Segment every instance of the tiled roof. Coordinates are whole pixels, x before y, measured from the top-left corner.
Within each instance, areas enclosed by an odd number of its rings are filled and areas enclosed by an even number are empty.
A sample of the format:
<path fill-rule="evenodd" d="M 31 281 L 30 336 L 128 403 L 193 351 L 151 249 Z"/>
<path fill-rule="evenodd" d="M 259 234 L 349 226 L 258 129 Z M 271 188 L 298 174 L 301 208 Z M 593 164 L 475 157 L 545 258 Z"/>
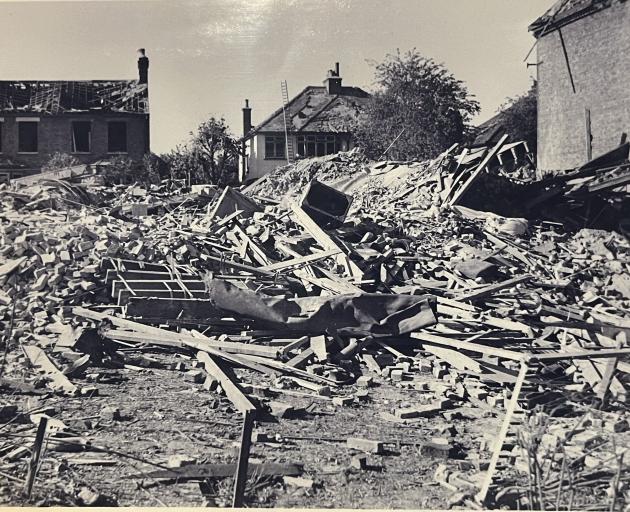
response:
<path fill-rule="evenodd" d="M 328 94 L 326 88 L 322 86 L 309 86 L 289 102 L 287 110 L 288 129 L 292 132 L 349 132 L 369 98 L 369 94 L 358 87 L 343 87 L 340 94 L 332 95 Z M 284 120 L 282 106 L 252 130 L 251 134 L 268 131 L 277 132 L 284 132 Z"/>
<path fill-rule="evenodd" d="M 586 15 L 608 7 L 612 4 L 613 0 L 557 0 L 551 8 L 529 26 L 529 30 L 538 38 L 548 31 L 567 24 Z"/>
<path fill-rule="evenodd" d="M 148 84 L 139 84 L 137 80 L 117 80 L 115 81 L 0 81 L 0 112 L 33 112 L 54 114 L 68 112 L 92 111 L 97 110 L 118 112 L 149 113 Z"/>

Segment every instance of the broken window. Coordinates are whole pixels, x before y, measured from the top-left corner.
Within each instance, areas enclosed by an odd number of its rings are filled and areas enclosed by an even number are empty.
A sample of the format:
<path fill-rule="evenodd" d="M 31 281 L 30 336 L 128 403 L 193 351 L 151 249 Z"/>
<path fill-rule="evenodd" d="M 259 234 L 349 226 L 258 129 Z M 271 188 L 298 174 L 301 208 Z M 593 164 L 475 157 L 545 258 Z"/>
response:
<path fill-rule="evenodd" d="M 127 152 L 127 124 L 123 121 L 114 121 L 108 123 L 108 152 L 112 153 Z"/>
<path fill-rule="evenodd" d="M 286 142 L 284 136 L 270 136 L 266 135 L 265 138 L 265 159 L 285 159 L 285 150 Z"/>
<path fill-rule="evenodd" d="M 91 150 L 91 122 L 87 121 L 74 121 L 72 124 L 72 152 L 77 153 L 89 153 Z"/>
<path fill-rule="evenodd" d="M 26 121 L 18 121 L 18 151 L 25 153 L 34 153 L 38 152 L 38 122 Z"/>
<path fill-rule="evenodd" d="M 338 151 L 336 141 L 336 137 L 333 135 L 325 135 L 304 135 L 298 136 L 297 145 L 297 154 L 304 157 L 322 156 L 336 153 Z"/>

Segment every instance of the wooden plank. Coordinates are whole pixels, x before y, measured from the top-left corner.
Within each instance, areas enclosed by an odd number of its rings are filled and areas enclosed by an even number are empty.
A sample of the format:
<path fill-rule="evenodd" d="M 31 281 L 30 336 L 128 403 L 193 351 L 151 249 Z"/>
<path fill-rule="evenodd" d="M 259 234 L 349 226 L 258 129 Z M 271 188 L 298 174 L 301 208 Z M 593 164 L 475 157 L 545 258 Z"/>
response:
<path fill-rule="evenodd" d="M 42 449 L 44 445 L 44 438 L 46 433 L 48 418 L 47 416 L 42 416 L 39 423 L 33 447 L 31 453 L 31 458 L 29 462 L 24 492 L 29 499 L 31 496 L 33 487 L 36 476 L 38 470 L 41 457 Z"/>
<path fill-rule="evenodd" d="M 323 229 L 297 204 L 293 203 L 291 207 L 295 219 L 321 246 L 324 250 L 337 250 L 342 253 L 341 249 Z M 354 262 L 350 261 L 345 254 L 339 254 L 337 258 L 338 262 L 347 267 L 348 271 L 350 277 L 356 280 L 363 280 L 363 272 Z"/>
<path fill-rule="evenodd" d="M 595 386 L 594 390 L 596 394 L 600 400 L 604 401 L 609 390 L 617 367 L 618 359 L 616 358 L 612 358 L 606 361 L 606 366 L 600 382 Z"/>
<path fill-rule="evenodd" d="M 569 352 L 570 351 L 564 352 L 541 354 L 535 354 L 531 355 L 531 360 L 534 361 L 548 362 L 567 359 L 604 359 L 621 357 L 626 356 L 630 356 L 630 348 L 626 348 L 624 349 L 610 349 L 588 350 Z"/>
<path fill-rule="evenodd" d="M 34 367 L 45 373 L 50 380 L 50 385 L 53 389 L 61 391 L 65 394 L 74 395 L 78 393 L 77 387 L 69 381 L 67 377 L 63 375 L 48 357 L 41 348 L 31 345 L 22 345 L 22 350 Z"/>
<path fill-rule="evenodd" d="M 499 151 L 509 136 L 505 133 L 493 148 L 486 155 L 482 161 L 472 173 L 468 179 L 457 189 L 448 203 L 449 206 L 456 205 L 476 180 L 481 172 L 483 171 L 490 161 Z M 452 190 L 452 188 L 449 192 L 449 196 Z"/>
<path fill-rule="evenodd" d="M 498 291 L 515 286 L 518 284 L 531 280 L 533 276 L 529 274 L 528 274 L 514 278 L 482 288 L 483 289 L 462 294 L 457 297 L 457 300 L 462 301 L 471 301 L 480 300 L 489 296 Z"/>
<path fill-rule="evenodd" d="M 243 425 L 242 429 L 239 454 L 235 476 L 235 481 L 233 495 L 233 508 L 239 508 L 243 506 L 245 489 L 248 473 L 248 463 L 251 444 L 251 438 L 253 426 L 253 417 L 250 411 L 245 411 L 243 417 Z"/>
<path fill-rule="evenodd" d="M 269 277 L 274 277 L 274 273 L 259 268 L 225 259 L 223 259 L 205 254 L 200 254 L 200 259 L 207 261 L 212 261 L 221 265 L 243 271 L 255 274 L 258 274 Z"/>
<path fill-rule="evenodd" d="M 510 241 L 504 240 L 493 234 L 488 232 L 487 230 L 482 230 L 487 239 L 494 244 L 503 251 L 509 254 L 529 267 L 532 265 L 532 262 L 527 258 L 525 254 L 513 244 Z"/>
<path fill-rule="evenodd" d="M 139 343 L 161 343 L 165 340 L 169 346 L 186 346 L 186 342 L 192 343 L 197 346 L 196 340 L 208 345 L 208 347 L 234 354 L 257 355 L 257 356 L 273 358 L 277 357 L 279 353 L 279 348 L 260 345 L 228 341 L 221 341 L 206 337 L 198 337 L 175 332 L 163 331 L 169 334 L 160 340 L 156 340 L 154 336 L 149 338 L 146 334 L 139 332 L 134 332 L 117 329 L 106 328 L 102 328 L 101 331 L 103 335 L 109 338 L 123 341 L 127 341 Z"/>
<path fill-rule="evenodd" d="M 492 482 L 502 447 L 510 426 L 511 421 L 518 402 L 519 396 L 529 368 L 527 363 L 522 362 L 520 368 L 516 383 L 512 392 L 512 396 L 509 402 L 503 422 L 499 431 L 494 449 L 481 489 L 476 497 L 479 502 L 484 505 L 489 488 Z"/>
<path fill-rule="evenodd" d="M 214 207 L 208 216 L 211 221 L 217 217 L 222 217 L 233 214 L 237 211 L 241 211 L 243 216 L 252 216 L 254 212 L 262 211 L 259 205 L 249 198 L 238 191 L 227 185 L 222 192 Z"/>
<path fill-rule="evenodd" d="M 411 338 L 420 340 L 424 343 L 432 343 L 449 348 L 456 348 L 464 350 L 469 350 L 473 352 L 490 355 L 516 361 L 527 361 L 529 354 L 512 351 L 495 347 L 487 346 L 455 339 L 438 336 L 423 332 L 416 332 L 410 334 Z"/>
<path fill-rule="evenodd" d="M 238 465 L 229 463 L 217 464 L 210 463 L 208 464 L 199 464 L 170 469 L 165 469 L 131 475 L 129 478 L 136 479 L 142 479 L 146 478 L 157 479 L 170 479 L 180 481 L 205 479 L 212 478 L 226 478 L 234 475 Z M 299 476 L 302 472 L 302 466 L 297 464 L 277 463 L 264 463 L 262 464 L 248 464 L 248 475 L 273 476 Z"/>
<path fill-rule="evenodd" d="M 247 397 L 240 389 L 237 384 L 233 382 L 227 374 L 225 374 L 208 353 L 200 350 L 197 354 L 197 359 L 204 364 L 205 371 L 218 380 L 226 395 L 233 404 L 237 410 L 244 414 L 256 412 L 256 408 Z"/>
<path fill-rule="evenodd" d="M 263 266 L 258 269 L 260 269 L 274 272 L 280 270 L 318 261 L 341 253 L 341 249 L 332 249 L 319 252 L 285 261 Z"/>
<path fill-rule="evenodd" d="M 290 352 L 301 348 L 310 343 L 310 336 L 302 336 L 296 340 L 291 342 L 284 346 L 280 348 L 280 352 L 282 355 L 286 355 Z"/>
<path fill-rule="evenodd" d="M 213 348 L 208 345 L 205 339 L 180 340 L 173 337 L 171 332 L 125 319 L 93 311 L 80 307 L 72 307 L 73 314 L 93 320 L 100 321 L 107 320 L 116 326 L 144 333 L 155 337 L 157 345 L 161 341 L 175 341 L 197 350 L 202 350 L 227 361 L 239 365 L 270 375 L 275 375 L 275 372 L 267 367 L 253 362 L 249 360 L 243 355 L 239 356 L 220 351 Z M 147 343 L 151 340 L 145 340 Z"/>
<path fill-rule="evenodd" d="M 468 356 L 461 353 L 456 350 L 448 348 L 435 346 L 424 346 L 423 350 L 437 356 L 455 368 L 462 371 L 468 369 L 478 373 L 482 373 L 482 368 L 479 362 Z"/>

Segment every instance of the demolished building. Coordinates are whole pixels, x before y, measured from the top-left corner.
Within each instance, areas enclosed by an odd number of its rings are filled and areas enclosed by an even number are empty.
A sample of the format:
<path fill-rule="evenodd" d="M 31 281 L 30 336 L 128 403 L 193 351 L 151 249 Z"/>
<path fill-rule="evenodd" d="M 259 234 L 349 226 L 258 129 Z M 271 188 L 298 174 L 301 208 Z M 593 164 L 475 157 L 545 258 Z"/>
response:
<path fill-rule="evenodd" d="M 139 79 L 132 80 L 57 81 L 39 80 L 0 81 L 0 181 L 37 173 L 55 153 L 70 154 L 81 163 L 88 164 L 115 156 L 124 156 L 138 163 L 150 150 L 148 86 L 149 60 L 141 48 L 138 60 Z"/>
<path fill-rule="evenodd" d="M 538 104 L 538 168 L 542 171 L 556 171 L 574 168 L 618 146 L 623 133 L 630 129 L 630 97 L 627 90 L 630 77 L 630 61 L 627 56 L 630 46 L 630 4 L 621 0 L 558 0 L 550 10 L 530 25 L 529 29 L 537 41 Z"/>

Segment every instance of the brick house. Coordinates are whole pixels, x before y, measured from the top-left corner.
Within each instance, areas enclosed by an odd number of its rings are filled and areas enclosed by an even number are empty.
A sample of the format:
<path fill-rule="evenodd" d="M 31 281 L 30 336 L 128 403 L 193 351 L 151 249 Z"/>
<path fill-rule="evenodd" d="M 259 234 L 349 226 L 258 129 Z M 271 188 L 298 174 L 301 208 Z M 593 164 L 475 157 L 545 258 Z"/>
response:
<path fill-rule="evenodd" d="M 57 152 L 70 154 L 83 163 L 91 163 L 121 154 L 139 163 L 150 150 L 148 87 L 148 59 L 141 48 L 138 60 L 139 78 L 134 80 L 56 81 L 32 80 L 0 81 L 0 171 L 5 179 L 35 173 Z"/>
<path fill-rule="evenodd" d="M 239 164 L 239 181 L 251 180 L 264 175 L 296 158 L 318 156 L 322 156 L 352 149 L 352 126 L 361 114 L 363 108 L 370 96 L 367 92 L 357 87 L 342 86 L 342 79 L 339 73 L 339 66 L 337 62 L 334 70 L 329 70 L 323 86 L 308 86 L 287 103 L 286 111 L 287 127 L 287 138 L 285 138 L 285 127 L 283 107 L 279 108 L 257 126 L 253 127 L 251 123 L 251 110 L 247 99 L 243 111 L 243 152 Z"/>
<path fill-rule="evenodd" d="M 538 167 L 543 171 L 554 171 L 574 168 L 618 146 L 623 132 L 630 130 L 630 2 L 623 0 L 560 0 L 545 14 L 530 25 L 529 29 L 537 39 L 538 101 Z"/>

